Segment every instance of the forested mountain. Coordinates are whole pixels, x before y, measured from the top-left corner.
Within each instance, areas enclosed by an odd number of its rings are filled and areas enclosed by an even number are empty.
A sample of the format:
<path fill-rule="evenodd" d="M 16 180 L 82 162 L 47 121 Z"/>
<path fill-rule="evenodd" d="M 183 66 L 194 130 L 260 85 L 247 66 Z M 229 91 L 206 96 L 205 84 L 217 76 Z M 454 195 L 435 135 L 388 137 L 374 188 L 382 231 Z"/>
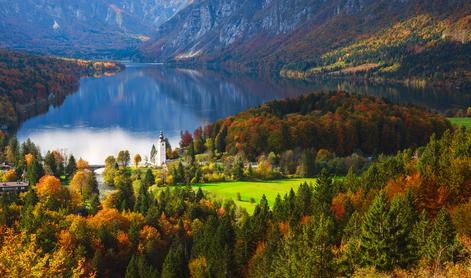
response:
<path fill-rule="evenodd" d="M 470 85 L 470 56 L 471 26 L 470 22 L 471 4 L 464 0 L 440 0 L 430 1 L 408 0 L 336 0 L 332 1 L 318 0 L 201 0 L 197 1 L 187 0 L 157 1 L 143 0 L 66 1 L 48 0 L 39 2 L 30 0 L 24 1 L 0 0 L 0 29 L 9 31 L 0 33 L 0 48 L 24 49 L 61 55 L 107 57 L 132 57 L 140 60 L 205 65 L 244 71 L 267 72 L 292 78 L 313 78 L 327 75 L 337 77 L 349 76 L 406 81 L 421 86 L 430 81 L 442 86 L 444 82 L 462 87 Z"/>
<path fill-rule="evenodd" d="M 202 0 L 188 6 L 167 22 L 158 28 L 153 40 L 146 42 L 141 49 L 145 59 L 186 63 L 200 63 L 253 71 L 273 71 L 291 77 L 311 77 L 319 73 L 327 73 L 335 75 L 356 75 L 367 72 L 369 76 L 405 79 L 433 79 L 460 78 L 469 79 L 470 64 L 462 61 L 470 61 L 470 17 L 471 5 L 469 1 L 457 0 L 449 1 L 387 0 L 337 0 L 333 1 L 313 0 L 248 0 L 244 1 L 226 0 Z"/>
<path fill-rule="evenodd" d="M 354 95 L 341 92 L 311 94 L 295 98 L 269 102 L 258 108 L 251 109 L 219 121 L 212 125 L 205 127 L 206 137 L 212 141 L 219 152 L 226 151 L 235 154 L 241 151 L 251 158 L 272 152 L 278 153 L 295 148 L 305 149 L 310 148 L 317 150 L 326 149 L 340 155 L 349 155 L 356 151 L 370 155 L 380 153 L 392 153 L 404 148 L 423 145 L 432 134 L 441 134 L 452 126 L 444 117 L 413 106 L 408 107 L 388 103 L 378 98 Z"/>
<path fill-rule="evenodd" d="M 56 58 L 51 57 L 4 50 L 0 50 L 0 129 L 10 129 L 15 128 L 25 119 L 38 114 L 46 112 L 50 105 L 60 105 L 68 94 L 73 93 L 78 87 L 80 77 L 85 76 L 101 75 L 110 72 L 116 72 L 123 69 L 123 65 L 112 62 L 95 62 L 83 60 Z"/>
<path fill-rule="evenodd" d="M 0 5 L 0 48 L 9 48 L 33 50 L 48 53 L 77 56 L 82 55 L 117 55 L 132 50 L 142 41 L 147 39 L 149 34 L 162 23 L 166 21 L 182 8 L 186 6 L 192 0 L 174 0 L 170 1 L 162 0 L 105 0 L 101 1 L 73 0 L 46 0 L 42 1 L 26 0 L 19 1 L 7 0 L 1 0 Z"/>

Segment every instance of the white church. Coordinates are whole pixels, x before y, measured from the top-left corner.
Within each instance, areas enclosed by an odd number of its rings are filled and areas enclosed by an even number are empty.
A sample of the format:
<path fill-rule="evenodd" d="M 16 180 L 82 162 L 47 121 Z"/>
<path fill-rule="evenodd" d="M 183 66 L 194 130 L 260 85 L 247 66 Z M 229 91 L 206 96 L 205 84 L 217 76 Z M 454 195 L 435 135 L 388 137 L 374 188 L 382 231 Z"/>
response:
<path fill-rule="evenodd" d="M 166 143 L 165 138 L 162 131 L 160 133 L 159 139 L 157 143 L 157 153 L 156 157 L 155 166 L 160 167 L 164 166 L 166 163 Z"/>

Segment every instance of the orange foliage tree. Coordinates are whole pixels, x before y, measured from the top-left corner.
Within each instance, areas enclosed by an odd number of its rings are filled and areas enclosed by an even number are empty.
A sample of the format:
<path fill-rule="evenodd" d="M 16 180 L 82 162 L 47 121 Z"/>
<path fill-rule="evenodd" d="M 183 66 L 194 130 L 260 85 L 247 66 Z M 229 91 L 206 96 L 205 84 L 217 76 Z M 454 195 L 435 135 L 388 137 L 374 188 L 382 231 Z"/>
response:
<path fill-rule="evenodd" d="M 44 200 L 48 198 L 49 197 L 57 197 L 61 190 L 61 183 L 59 179 L 53 176 L 47 175 L 48 176 L 43 176 L 39 181 L 35 188 L 39 197 L 39 198 Z"/>
<path fill-rule="evenodd" d="M 12 182 L 17 180 L 17 176 L 14 170 L 10 170 L 6 172 L 2 177 L 2 181 L 7 182 Z"/>

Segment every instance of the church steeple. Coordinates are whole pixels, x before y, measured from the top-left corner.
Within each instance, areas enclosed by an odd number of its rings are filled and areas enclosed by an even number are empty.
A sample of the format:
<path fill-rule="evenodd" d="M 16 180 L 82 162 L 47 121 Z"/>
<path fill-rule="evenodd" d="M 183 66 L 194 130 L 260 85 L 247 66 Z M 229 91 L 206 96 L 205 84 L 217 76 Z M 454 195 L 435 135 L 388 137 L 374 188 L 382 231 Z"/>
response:
<path fill-rule="evenodd" d="M 164 165 L 166 162 L 166 141 L 164 136 L 163 131 L 160 131 L 160 134 L 157 146 L 157 155 L 156 166 L 160 167 Z"/>

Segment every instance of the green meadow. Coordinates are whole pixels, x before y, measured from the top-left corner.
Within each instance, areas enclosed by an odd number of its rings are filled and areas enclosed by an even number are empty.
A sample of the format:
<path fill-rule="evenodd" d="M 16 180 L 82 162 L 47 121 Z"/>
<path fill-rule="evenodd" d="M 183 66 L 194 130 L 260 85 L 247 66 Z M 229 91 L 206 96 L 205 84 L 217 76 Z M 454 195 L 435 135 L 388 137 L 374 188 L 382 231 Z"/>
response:
<path fill-rule="evenodd" d="M 297 178 L 295 179 L 288 179 L 265 181 L 244 181 L 224 182 L 212 183 L 198 184 L 193 187 L 196 188 L 201 187 L 203 191 L 209 193 L 214 198 L 223 200 L 232 199 L 238 205 L 245 208 L 249 213 L 253 212 L 256 205 L 260 200 L 264 193 L 270 206 L 272 207 L 278 194 L 282 196 L 290 191 L 291 188 L 296 191 L 300 184 L 304 182 L 315 184 L 315 179 L 303 178 Z M 237 201 L 237 193 L 240 193 L 241 200 Z"/>
<path fill-rule="evenodd" d="M 471 126 L 471 117 L 461 117 L 457 118 L 448 118 L 449 121 L 454 125 L 460 126 L 464 126 L 468 128 L 470 128 Z"/>

